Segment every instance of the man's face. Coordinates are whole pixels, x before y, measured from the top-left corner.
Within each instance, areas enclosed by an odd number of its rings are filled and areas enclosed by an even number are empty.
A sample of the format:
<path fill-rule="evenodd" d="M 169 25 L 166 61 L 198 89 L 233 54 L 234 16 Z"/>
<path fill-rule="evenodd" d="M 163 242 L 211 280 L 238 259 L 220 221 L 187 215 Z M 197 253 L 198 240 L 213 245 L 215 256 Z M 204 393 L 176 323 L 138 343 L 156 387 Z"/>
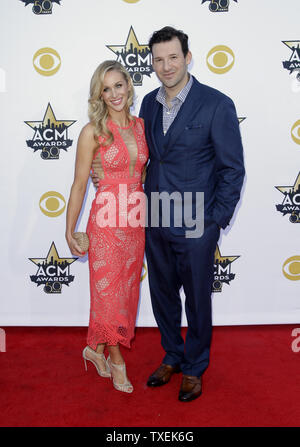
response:
<path fill-rule="evenodd" d="M 167 89 L 175 89 L 179 91 L 183 88 L 187 81 L 187 69 L 192 57 L 190 52 L 184 57 L 180 41 L 176 36 L 172 40 L 154 44 L 152 48 L 152 65 L 159 79 L 165 87 Z"/>

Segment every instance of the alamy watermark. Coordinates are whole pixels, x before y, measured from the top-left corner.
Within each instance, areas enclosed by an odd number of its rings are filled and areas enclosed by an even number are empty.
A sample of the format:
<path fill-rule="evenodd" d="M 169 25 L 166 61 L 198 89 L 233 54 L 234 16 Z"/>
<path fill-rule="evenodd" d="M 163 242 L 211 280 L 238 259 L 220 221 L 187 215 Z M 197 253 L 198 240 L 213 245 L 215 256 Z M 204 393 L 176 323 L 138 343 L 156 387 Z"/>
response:
<path fill-rule="evenodd" d="M 294 328 L 292 331 L 291 335 L 292 337 L 296 337 L 292 342 L 291 347 L 292 351 L 296 353 L 300 352 L 300 328 Z"/>
<path fill-rule="evenodd" d="M 0 352 L 6 352 L 6 334 L 4 329 L 0 328 Z"/>
<path fill-rule="evenodd" d="M 148 199 L 145 193 L 141 191 L 137 191 L 129 193 L 127 184 L 119 184 L 118 200 L 118 204 L 114 193 L 107 191 L 99 192 L 96 198 L 96 204 L 102 205 L 96 214 L 96 222 L 99 227 L 116 227 L 118 218 L 118 227 L 125 227 L 129 226 L 135 228 L 139 226 L 148 227 L 148 226 L 155 227 L 184 227 L 186 238 L 198 238 L 202 236 L 204 229 L 204 192 L 184 192 L 183 194 L 177 191 L 170 193 L 165 191 L 161 192 L 151 192 L 150 203 L 148 205 Z M 128 205 L 135 205 L 128 209 Z"/>

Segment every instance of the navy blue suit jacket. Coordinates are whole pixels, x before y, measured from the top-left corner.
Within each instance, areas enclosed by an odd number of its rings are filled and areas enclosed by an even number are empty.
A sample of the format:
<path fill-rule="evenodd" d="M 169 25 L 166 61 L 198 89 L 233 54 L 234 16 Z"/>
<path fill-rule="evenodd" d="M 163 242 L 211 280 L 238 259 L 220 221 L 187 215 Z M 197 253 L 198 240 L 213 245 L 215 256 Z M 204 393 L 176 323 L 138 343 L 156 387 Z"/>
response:
<path fill-rule="evenodd" d="M 164 147 L 158 147 L 154 126 L 161 105 L 156 99 L 158 89 L 151 92 L 144 97 L 139 115 L 144 119 L 146 136 L 150 156 L 145 185 L 145 192 L 150 199 L 151 192 L 169 192 L 178 191 L 182 194 L 186 192 L 204 192 L 204 213 L 205 219 L 213 219 L 220 227 L 225 228 L 229 223 L 240 196 L 244 175 L 243 151 L 237 115 L 233 101 L 228 97 L 215 89 L 202 84 L 193 77 L 193 84 L 182 107 L 168 131 L 169 137 L 165 139 Z"/>

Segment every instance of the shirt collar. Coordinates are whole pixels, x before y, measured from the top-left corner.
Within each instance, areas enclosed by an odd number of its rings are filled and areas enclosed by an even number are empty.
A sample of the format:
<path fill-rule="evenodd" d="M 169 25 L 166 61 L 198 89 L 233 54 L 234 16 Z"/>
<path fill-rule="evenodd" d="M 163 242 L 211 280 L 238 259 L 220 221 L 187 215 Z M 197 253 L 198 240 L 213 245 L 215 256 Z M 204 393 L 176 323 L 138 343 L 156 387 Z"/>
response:
<path fill-rule="evenodd" d="M 173 102 L 176 98 L 179 100 L 183 103 L 185 100 L 190 90 L 193 83 L 193 78 L 189 73 L 189 79 L 187 83 L 183 88 L 172 100 Z M 156 100 L 165 106 L 166 106 L 166 94 L 164 86 L 162 85 L 159 90 L 156 96 Z"/>

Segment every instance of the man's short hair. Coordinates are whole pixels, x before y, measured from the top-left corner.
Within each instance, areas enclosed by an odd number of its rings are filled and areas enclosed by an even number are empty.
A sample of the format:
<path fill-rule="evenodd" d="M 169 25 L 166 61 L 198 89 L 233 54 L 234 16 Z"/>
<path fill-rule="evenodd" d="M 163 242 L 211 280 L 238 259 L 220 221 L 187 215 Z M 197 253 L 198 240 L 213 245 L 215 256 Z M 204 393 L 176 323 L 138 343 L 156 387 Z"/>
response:
<path fill-rule="evenodd" d="M 152 48 L 154 44 L 169 41 L 176 37 L 178 38 L 181 44 L 182 50 L 185 58 L 189 50 L 188 45 L 188 35 L 184 33 L 180 30 L 176 30 L 175 28 L 168 26 L 166 26 L 159 30 L 154 32 L 151 37 L 148 44 L 151 52 L 152 52 Z"/>

